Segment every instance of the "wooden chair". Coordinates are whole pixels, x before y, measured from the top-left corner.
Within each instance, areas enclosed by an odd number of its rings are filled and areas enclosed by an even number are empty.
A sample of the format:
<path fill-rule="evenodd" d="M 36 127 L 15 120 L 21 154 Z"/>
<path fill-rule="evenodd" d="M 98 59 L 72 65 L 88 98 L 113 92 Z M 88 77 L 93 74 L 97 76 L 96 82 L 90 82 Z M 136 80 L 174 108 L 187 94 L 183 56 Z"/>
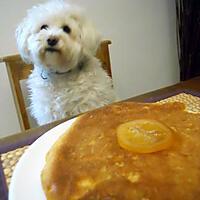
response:
<path fill-rule="evenodd" d="M 26 110 L 24 98 L 22 92 L 20 81 L 23 80 L 27 79 L 33 67 L 32 65 L 24 63 L 21 58 L 20 55 L 16 54 L 18 55 L 12 55 L 0 58 L 0 63 L 4 62 L 6 66 L 11 87 L 14 100 L 20 125 L 22 131 L 25 130 L 30 129 L 30 124 L 28 118 L 27 110 Z M 100 45 L 97 51 L 96 57 L 99 58 L 102 63 L 103 68 L 107 71 L 108 75 L 112 77 L 111 70 L 110 59 L 109 50 L 109 46 L 112 42 L 108 40 L 104 40 Z"/>

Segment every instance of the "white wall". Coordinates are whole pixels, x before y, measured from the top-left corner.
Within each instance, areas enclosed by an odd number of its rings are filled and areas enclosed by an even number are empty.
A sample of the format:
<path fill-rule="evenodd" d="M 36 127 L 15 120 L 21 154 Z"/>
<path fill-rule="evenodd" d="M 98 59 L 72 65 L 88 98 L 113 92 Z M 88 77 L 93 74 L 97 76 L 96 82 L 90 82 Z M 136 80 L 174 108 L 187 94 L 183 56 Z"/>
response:
<path fill-rule="evenodd" d="M 103 0 L 99 1 L 89 0 L 70 0 L 74 2 L 85 7 L 88 13 L 105 37 L 112 40 L 111 53 L 113 75 L 114 85 L 119 98 L 122 99 L 140 94 L 163 87 L 178 82 L 179 78 L 178 60 L 176 50 L 175 17 L 175 0 Z M 44 0 L 0 0 L 0 56 L 15 53 L 17 53 L 14 36 L 14 31 L 16 26 L 25 14 L 26 9 L 40 2 L 44 2 Z M 11 134 L 20 131 L 17 118 L 6 73 L 4 66 L 1 63 L 0 68 L 0 136 Z"/>

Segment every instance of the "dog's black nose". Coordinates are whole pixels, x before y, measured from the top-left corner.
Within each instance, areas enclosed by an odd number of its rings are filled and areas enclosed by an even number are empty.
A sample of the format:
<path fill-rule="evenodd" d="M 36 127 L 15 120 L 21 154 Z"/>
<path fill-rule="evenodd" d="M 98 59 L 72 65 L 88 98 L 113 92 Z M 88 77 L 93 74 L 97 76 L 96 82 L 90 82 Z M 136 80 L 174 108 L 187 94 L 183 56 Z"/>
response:
<path fill-rule="evenodd" d="M 49 46 L 54 46 L 58 43 L 58 39 L 54 38 L 51 38 L 47 39 L 47 42 Z"/>

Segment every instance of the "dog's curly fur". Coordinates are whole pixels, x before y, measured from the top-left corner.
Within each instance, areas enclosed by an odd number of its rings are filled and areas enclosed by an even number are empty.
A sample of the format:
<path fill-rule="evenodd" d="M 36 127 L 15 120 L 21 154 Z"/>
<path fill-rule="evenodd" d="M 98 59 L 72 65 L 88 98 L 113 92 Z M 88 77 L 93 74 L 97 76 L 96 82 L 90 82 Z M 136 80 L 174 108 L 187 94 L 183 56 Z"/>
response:
<path fill-rule="evenodd" d="M 54 0 L 34 7 L 28 11 L 27 15 L 17 28 L 16 33 L 17 44 L 21 56 L 25 62 L 34 64 L 34 68 L 27 81 L 30 91 L 31 109 L 31 113 L 38 123 L 40 125 L 66 117 L 70 117 L 110 103 L 114 101 L 115 97 L 112 85 L 112 81 L 102 68 L 99 60 L 95 56 L 96 51 L 100 43 L 101 37 L 92 24 L 77 7 L 70 5 L 63 1 L 59 0 Z"/>

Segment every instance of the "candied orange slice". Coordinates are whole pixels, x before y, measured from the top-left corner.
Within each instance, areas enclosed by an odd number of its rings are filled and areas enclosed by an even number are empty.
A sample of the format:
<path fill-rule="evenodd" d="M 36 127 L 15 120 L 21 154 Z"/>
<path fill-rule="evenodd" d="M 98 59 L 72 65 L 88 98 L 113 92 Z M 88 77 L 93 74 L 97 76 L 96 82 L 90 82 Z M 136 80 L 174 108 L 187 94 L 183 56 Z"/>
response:
<path fill-rule="evenodd" d="M 143 119 L 137 119 L 139 120 L 135 120 L 124 123 L 118 126 L 117 131 L 117 137 L 119 145 L 123 148 L 130 151 L 138 153 L 150 153 L 160 151 L 166 149 L 171 145 L 173 140 L 172 137 L 172 130 L 163 124 L 155 120 Z"/>

